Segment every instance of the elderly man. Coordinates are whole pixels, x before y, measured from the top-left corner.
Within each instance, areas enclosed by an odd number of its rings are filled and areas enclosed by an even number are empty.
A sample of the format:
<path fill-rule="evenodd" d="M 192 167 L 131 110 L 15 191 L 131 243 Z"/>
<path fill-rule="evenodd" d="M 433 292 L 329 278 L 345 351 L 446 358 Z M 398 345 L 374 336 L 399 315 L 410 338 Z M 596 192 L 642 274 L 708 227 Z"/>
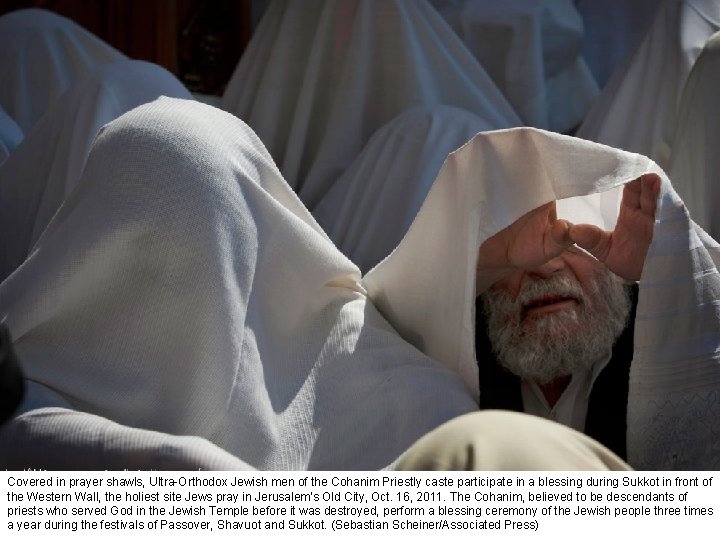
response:
<path fill-rule="evenodd" d="M 593 436 L 622 456 L 626 455 L 626 421 L 629 366 L 632 359 L 632 345 L 637 287 L 630 284 L 640 279 L 645 256 L 651 241 L 660 180 L 656 174 L 647 174 L 625 185 L 616 230 L 607 232 L 591 225 L 573 225 L 555 217 L 555 203 L 550 203 L 531 212 L 485 242 L 479 250 L 478 281 L 495 280 L 494 284 L 478 298 L 477 352 L 480 363 L 480 407 L 520 410 L 555 420 Z"/>
<path fill-rule="evenodd" d="M 481 133 L 448 157 L 413 223 L 396 249 L 362 279 L 369 297 L 403 338 L 459 375 L 481 406 L 521 410 L 551 417 L 586 431 L 623 455 L 637 469 L 712 469 L 719 466 L 720 324 L 720 246 L 692 221 L 664 171 L 645 157 L 574 138 L 527 128 Z M 476 311 L 483 311 L 487 303 L 493 344 L 478 327 Z M 497 362 L 499 357 L 522 376 L 511 375 Z"/>

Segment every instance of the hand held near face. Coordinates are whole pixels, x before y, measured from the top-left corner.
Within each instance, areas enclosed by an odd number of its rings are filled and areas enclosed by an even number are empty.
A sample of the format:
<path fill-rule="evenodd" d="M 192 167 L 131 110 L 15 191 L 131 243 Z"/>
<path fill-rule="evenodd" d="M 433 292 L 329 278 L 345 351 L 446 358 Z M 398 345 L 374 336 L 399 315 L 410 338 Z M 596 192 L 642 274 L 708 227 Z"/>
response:
<path fill-rule="evenodd" d="M 587 251 L 603 263 L 611 271 L 626 280 L 639 280 L 646 254 L 651 243 L 658 197 L 660 189 L 660 178 L 655 174 L 649 173 L 629 182 L 624 189 L 615 231 L 605 231 L 593 225 L 585 224 L 573 224 L 557 218 L 555 201 L 548 203 L 522 216 L 516 221 L 490 238 L 480 246 L 477 267 L 476 289 L 478 294 L 514 272 L 532 270 L 563 254 L 567 248 L 576 245 Z"/>

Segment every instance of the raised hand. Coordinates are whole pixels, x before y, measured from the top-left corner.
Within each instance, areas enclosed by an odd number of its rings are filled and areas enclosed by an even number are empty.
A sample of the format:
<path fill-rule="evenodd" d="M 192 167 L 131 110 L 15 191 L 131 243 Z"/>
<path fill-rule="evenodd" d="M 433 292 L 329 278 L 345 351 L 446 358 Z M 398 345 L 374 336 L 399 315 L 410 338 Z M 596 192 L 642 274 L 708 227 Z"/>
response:
<path fill-rule="evenodd" d="M 614 273 L 627 280 L 639 280 L 641 275 L 646 255 L 652 240 L 657 202 L 660 189 L 660 178 L 651 172 L 625 184 L 617 223 L 614 231 L 605 231 L 593 225 L 579 224 L 570 226 L 569 236 L 572 241 L 590 253 L 603 263 Z"/>
<path fill-rule="evenodd" d="M 518 270 L 531 270 L 562 254 L 567 248 L 575 244 L 586 250 L 602 262 L 614 273 L 627 280 L 639 280 L 646 254 L 652 239 L 657 199 L 660 189 L 660 178 L 655 174 L 650 173 L 631 181 L 624 187 L 618 220 L 614 231 L 605 231 L 593 225 L 585 224 L 572 224 L 564 220 L 557 219 L 555 202 L 550 202 L 526 214 L 482 244 L 479 250 L 477 273 L 478 292 L 496 281 Z"/>
<path fill-rule="evenodd" d="M 573 244 L 569 235 L 570 223 L 564 220 L 557 220 L 555 201 L 552 201 L 527 213 L 507 227 L 488 239 L 480 246 L 477 266 L 476 289 L 479 293 L 497 281 L 518 270 L 528 270 L 541 265 L 549 260 L 562 254 L 566 248 Z"/>

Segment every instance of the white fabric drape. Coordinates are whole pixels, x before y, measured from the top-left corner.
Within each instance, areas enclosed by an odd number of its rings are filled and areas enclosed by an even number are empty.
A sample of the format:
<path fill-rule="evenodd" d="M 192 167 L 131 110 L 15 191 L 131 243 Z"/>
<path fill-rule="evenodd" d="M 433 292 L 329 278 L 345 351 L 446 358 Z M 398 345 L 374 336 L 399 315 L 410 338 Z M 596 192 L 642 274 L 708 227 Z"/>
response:
<path fill-rule="evenodd" d="M 5 14 L 0 19 L 0 104 L 26 134 L 47 108 L 89 69 L 104 63 L 125 59 L 125 56 L 70 20 L 48 11 L 40 9 L 24 9 Z"/>
<path fill-rule="evenodd" d="M 393 253 L 363 278 L 370 298 L 402 336 L 421 350 L 459 374 L 476 397 L 478 392 L 478 373 L 474 350 L 475 271 L 478 245 L 531 209 L 558 198 L 559 217 L 591 222 L 612 230 L 617 216 L 621 184 L 649 171 L 660 173 L 662 184 L 654 236 L 644 267 L 640 287 L 628 405 L 628 461 L 634 467 L 644 469 L 718 468 L 720 464 L 720 276 L 716 267 L 720 261 L 720 246 L 692 222 L 664 172 L 648 158 L 573 138 L 523 127 L 482 134 L 448 157 L 411 228 Z"/>
<path fill-rule="evenodd" d="M 0 247 L 0 281 L 14 270 L 25 258 L 63 201 L 79 182 L 86 159 L 95 136 L 103 125 L 135 107 L 163 95 L 190 99 L 190 94 L 174 76 L 159 66 L 141 61 L 122 60 L 95 67 L 78 76 L 74 85 L 58 99 L 54 106 L 36 122 L 23 141 L 0 169 L 0 230 L 4 236 Z"/>
<path fill-rule="evenodd" d="M 720 101 L 717 96 L 720 85 L 720 33 L 716 33 L 707 43 L 692 70 L 684 90 L 679 108 L 677 125 L 671 163 L 669 170 L 674 182 L 675 187 L 690 211 L 693 220 L 716 239 L 720 239 L 720 155 L 718 151 L 720 144 Z"/>
<path fill-rule="evenodd" d="M 691 69 L 708 38 L 720 28 L 720 3 L 716 0 L 668 0 L 660 8 L 647 34 L 632 55 L 628 57 L 612 76 L 576 134 L 579 137 L 649 156 L 664 168 L 669 165 L 677 111 L 683 89 Z"/>
<path fill-rule="evenodd" d="M 582 20 L 571 0 L 514 0 L 510 2 L 498 2 L 494 0 L 430 0 L 456 32 L 492 78 L 526 125 L 564 133 L 578 126 L 599 93 L 598 85 L 581 55 L 583 32 Z"/>
<path fill-rule="evenodd" d="M 358 155 L 375 132 L 398 115 L 415 106 L 447 105 L 469 110 L 495 128 L 518 126 L 521 121 L 487 74 L 459 38 L 426 0 L 349 0 L 340 2 L 277 0 L 269 5 L 223 96 L 223 107 L 248 123 L 266 145 L 287 181 L 311 210 Z"/>
<path fill-rule="evenodd" d="M 378 131 L 351 165 L 340 177 L 316 207 L 313 214 L 338 248 L 365 272 L 377 264 L 396 247 L 414 219 L 448 154 L 464 144 L 479 132 L 493 129 L 485 120 L 467 111 L 447 106 L 415 107 L 400 115 Z"/>
<path fill-rule="evenodd" d="M 26 261 L 0 285 L 0 319 L 7 323 L 27 377 L 62 397 L 83 415 L 91 433 L 113 433 L 106 421 L 127 426 L 128 447 L 141 447 L 131 429 L 152 431 L 157 435 L 201 437 L 250 466 L 262 469 L 373 469 L 389 466 L 417 438 L 449 419 L 476 409 L 460 378 L 401 339 L 364 296 L 357 267 L 340 254 L 285 182 L 258 138 L 234 116 L 195 102 L 163 98 L 134 110 L 107 126 L 96 139 L 80 182 L 44 232 Z M 92 446 L 86 452 L 104 452 L 102 446 Z"/>

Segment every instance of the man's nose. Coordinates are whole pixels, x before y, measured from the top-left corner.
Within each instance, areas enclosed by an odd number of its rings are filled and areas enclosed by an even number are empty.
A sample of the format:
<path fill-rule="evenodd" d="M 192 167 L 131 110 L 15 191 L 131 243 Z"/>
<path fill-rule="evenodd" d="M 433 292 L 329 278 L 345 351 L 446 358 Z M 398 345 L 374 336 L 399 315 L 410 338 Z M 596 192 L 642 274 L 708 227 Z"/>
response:
<path fill-rule="evenodd" d="M 530 276 L 542 278 L 548 278 L 555 273 L 563 270 L 568 266 L 562 257 L 556 257 L 551 259 L 543 264 L 532 269 L 527 272 Z"/>

